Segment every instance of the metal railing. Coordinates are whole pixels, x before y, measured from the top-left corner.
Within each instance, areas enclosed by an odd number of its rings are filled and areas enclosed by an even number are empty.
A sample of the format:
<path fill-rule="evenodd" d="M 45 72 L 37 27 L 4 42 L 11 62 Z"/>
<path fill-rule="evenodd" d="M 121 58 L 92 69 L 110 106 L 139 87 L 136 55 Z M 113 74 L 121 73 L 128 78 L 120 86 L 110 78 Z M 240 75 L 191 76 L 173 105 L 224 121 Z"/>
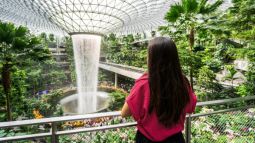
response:
<path fill-rule="evenodd" d="M 25 135 L 21 135 L 4 137 L 0 137 L 0 142 L 18 141 L 25 140 L 32 140 L 37 139 L 48 138 L 48 142 L 56 143 L 61 142 L 62 137 L 67 135 L 73 140 L 80 138 L 81 142 L 101 142 L 100 138 L 107 137 L 108 131 L 112 131 L 115 136 L 122 136 L 121 131 L 116 132 L 111 130 L 119 130 L 123 128 L 127 129 L 136 125 L 136 122 L 132 121 L 123 121 L 123 119 L 119 117 L 121 112 L 106 112 L 104 113 L 98 113 L 92 114 L 71 116 L 57 117 L 28 120 L 5 122 L 0 122 L 0 129 L 6 129 L 6 130 L 24 126 L 28 126 L 47 125 L 49 129 L 48 132 L 36 133 Z M 215 111 L 210 110 L 209 112 L 200 112 L 195 114 L 187 115 L 186 118 L 185 133 L 184 131 L 186 142 L 188 143 L 192 142 L 196 142 L 196 136 L 201 136 L 209 130 L 215 134 L 226 134 L 225 130 L 223 130 L 221 124 L 226 124 L 227 121 L 231 123 L 231 119 L 235 116 L 239 118 L 241 117 L 252 116 L 250 120 L 248 117 L 244 123 L 238 121 L 237 125 L 245 128 L 252 128 L 250 132 L 244 135 L 247 136 L 255 134 L 255 127 L 253 127 L 253 121 L 255 118 L 255 110 L 251 115 L 248 109 L 254 109 L 254 104 L 255 96 L 248 96 L 246 97 L 236 98 L 203 102 L 199 102 L 196 107 L 215 106 L 224 105 L 228 104 L 239 103 L 244 103 L 249 104 L 244 106 L 222 109 Z M 103 124 L 99 123 L 96 125 L 86 126 L 86 124 L 82 124 L 82 126 L 77 127 L 65 128 L 61 126 L 67 122 L 80 121 L 89 123 L 92 120 L 97 120 L 100 118 L 106 119 Z M 201 130 L 201 127 L 197 127 L 197 125 L 210 125 L 210 120 L 219 120 L 214 126 L 201 132 L 196 132 L 196 130 Z M 115 121 L 115 119 L 118 120 L 117 124 L 109 124 L 109 122 Z M 211 140 L 216 137 L 207 137 L 206 139 Z M 132 128 L 132 134 L 135 134 L 135 129 Z M 222 143 L 227 139 L 223 137 Z M 135 137 L 132 135 L 131 140 Z M 223 122 L 219 119 L 223 118 Z M 240 132 L 239 136 L 243 134 Z M 210 118 L 204 119 L 210 116 Z M 58 129 L 62 128 L 62 130 Z M 251 139 L 255 139 L 255 137 Z M 216 136 L 219 137 L 220 135 Z"/>

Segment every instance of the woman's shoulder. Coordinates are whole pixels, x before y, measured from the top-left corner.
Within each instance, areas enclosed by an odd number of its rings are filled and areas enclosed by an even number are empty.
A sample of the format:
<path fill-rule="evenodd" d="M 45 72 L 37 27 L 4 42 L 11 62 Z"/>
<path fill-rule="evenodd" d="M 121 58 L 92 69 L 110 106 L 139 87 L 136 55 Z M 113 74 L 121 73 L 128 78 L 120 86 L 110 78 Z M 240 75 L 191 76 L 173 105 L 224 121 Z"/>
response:
<path fill-rule="evenodd" d="M 133 88 L 139 89 L 146 88 L 149 86 L 148 74 L 146 73 L 145 72 L 142 76 L 135 80 L 135 84 L 134 84 Z"/>
<path fill-rule="evenodd" d="M 148 82 L 148 73 L 143 73 L 139 78 L 135 80 L 135 83 L 144 83 Z"/>
<path fill-rule="evenodd" d="M 149 86 L 148 77 L 147 73 L 144 73 L 141 77 L 136 80 L 134 85 L 131 90 L 130 95 L 132 96 L 134 94 L 141 94 L 139 93 L 144 92 L 148 90 L 149 90 Z"/>

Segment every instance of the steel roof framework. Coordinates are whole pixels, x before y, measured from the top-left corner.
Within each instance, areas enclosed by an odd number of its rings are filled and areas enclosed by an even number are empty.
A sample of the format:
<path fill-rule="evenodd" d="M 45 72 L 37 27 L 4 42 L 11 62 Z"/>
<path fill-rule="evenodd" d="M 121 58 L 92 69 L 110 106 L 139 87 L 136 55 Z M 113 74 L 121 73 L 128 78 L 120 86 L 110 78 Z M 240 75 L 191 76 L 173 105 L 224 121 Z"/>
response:
<path fill-rule="evenodd" d="M 0 0 L 0 20 L 10 21 L 20 25 L 26 25 L 31 29 L 37 31 L 48 31 L 54 33 L 83 33 L 106 34 L 111 32 L 122 33 L 134 33 L 146 30 L 151 30 L 165 23 L 163 19 L 165 14 L 168 10 L 170 5 L 179 1 L 180 0 Z"/>

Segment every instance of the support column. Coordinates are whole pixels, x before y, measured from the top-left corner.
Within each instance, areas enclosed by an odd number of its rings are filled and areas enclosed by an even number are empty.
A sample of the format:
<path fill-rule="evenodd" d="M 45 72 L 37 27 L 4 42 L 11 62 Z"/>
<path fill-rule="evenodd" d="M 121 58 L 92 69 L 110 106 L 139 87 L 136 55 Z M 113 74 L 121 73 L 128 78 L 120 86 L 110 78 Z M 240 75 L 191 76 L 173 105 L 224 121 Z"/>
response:
<path fill-rule="evenodd" d="M 56 134 L 57 130 L 57 126 L 55 122 L 52 123 L 51 131 L 52 135 L 51 136 L 51 143 L 59 143 L 58 138 L 58 136 Z"/>
<path fill-rule="evenodd" d="M 115 73 L 115 88 L 117 88 L 118 84 L 118 75 L 119 74 Z"/>
<path fill-rule="evenodd" d="M 186 139 L 186 143 L 190 143 L 191 141 L 191 118 L 190 113 L 187 118 L 186 116 L 186 126 L 185 133 Z"/>

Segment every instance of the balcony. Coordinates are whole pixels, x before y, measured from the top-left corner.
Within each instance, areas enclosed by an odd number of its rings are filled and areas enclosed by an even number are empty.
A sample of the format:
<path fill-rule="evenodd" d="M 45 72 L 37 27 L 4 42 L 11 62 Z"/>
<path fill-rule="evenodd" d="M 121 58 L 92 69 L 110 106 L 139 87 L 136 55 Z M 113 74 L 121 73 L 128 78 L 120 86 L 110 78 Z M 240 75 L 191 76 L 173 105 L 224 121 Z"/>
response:
<path fill-rule="evenodd" d="M 50 142 L 54 143 L 71 141 L 74 142 L 111 142 L 114 140 L 117 142 L 133 142 L 136 132 L 135 127 L 136 123 L 130 118 L 124 119 L 120 117 L 120 112 L 116 111 L 117 112 L 109 112 L 70 116 L 37 119 L 8 122 L 0 122 L 0 130 L 16 129 L 17 131 L 16 135 L 5 137 L 0 137 L 0 142 L 18 141 L 22 141 L 24 140 L 34 142 L 38 141 L 45 142 Z M 247 143 L 254 143 L 255 139 L 255 104 L 254 106 L 255 96 L 248 96 L 246 97 L 236 98 L 203 102 L 199 102 L 196 109 L 197 109 L 196 113 L 186 116 L 186 121 L 185 130 L 183 131 L 187 143 L 219 142 L 226 143 L 224 142 Z M 35 133 L 28 134 L 22 131 L 24 128 L 29 127 L 34 128 L 38 129 L 33 131 Z M 205 107 L 212 107 L 209 109 Z"/>

